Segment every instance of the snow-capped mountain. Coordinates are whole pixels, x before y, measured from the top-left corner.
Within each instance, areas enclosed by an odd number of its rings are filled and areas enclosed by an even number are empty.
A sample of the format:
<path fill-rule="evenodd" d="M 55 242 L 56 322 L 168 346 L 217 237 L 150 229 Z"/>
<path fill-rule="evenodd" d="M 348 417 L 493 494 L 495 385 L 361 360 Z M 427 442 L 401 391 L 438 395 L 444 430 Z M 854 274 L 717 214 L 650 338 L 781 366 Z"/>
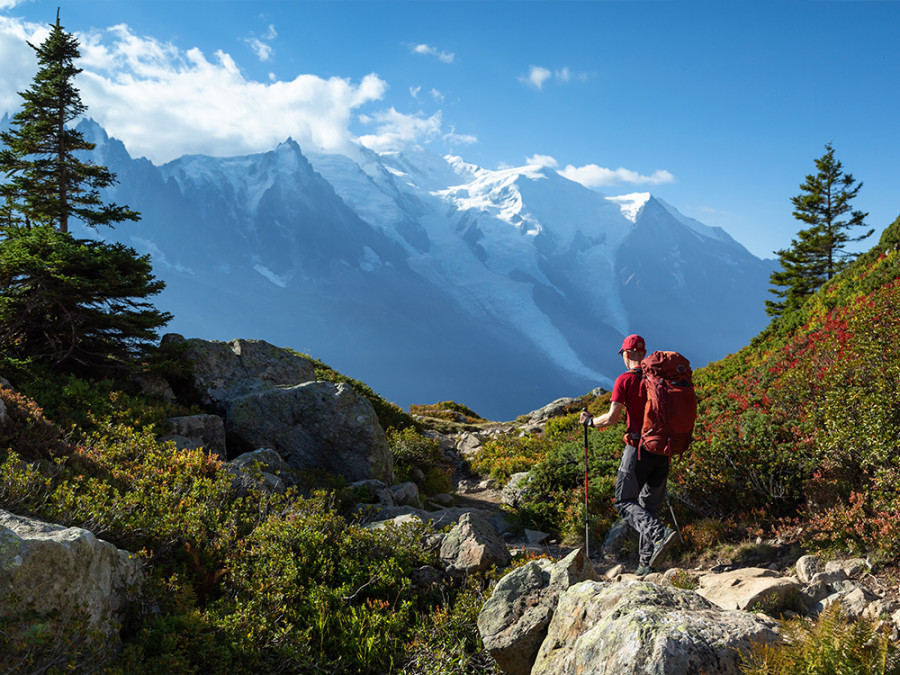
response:
<path fill-rule="evenodd" d="M 358 158 L 304 153 L 290 138 L 269 152 L 242 157 L 185 156 L 160 167 L 130 157 L 124 146 L 89 120 L 80 129 L 97 144 L 95 160 L 108 166 L 120 180 L 108 197 L 142 212 L 142 221 L 105 233 L 153 256 L 155 274 L 169 285 L 156 304 L 176 315 L 169 329 L 190 336 L 218 339 L 257 338 L 312 354 L 403 406 L 453 398 L 492 418 L 512 418 L 562 396 L 579 396 L 595 386 L 609 386 L 623 365 L 616 352 L 624 334 L 641 332 L 652 349 L 676 349 L 700 366 L 742 346 L 765 325 L 764 299 L 773 262 L 757 259 L 724 232 L 689 218 L 648 193 L 605 197 L 544 167 L 528 166 L 493 171 L 424 151 L 380 155 L 363 149 Z"/>

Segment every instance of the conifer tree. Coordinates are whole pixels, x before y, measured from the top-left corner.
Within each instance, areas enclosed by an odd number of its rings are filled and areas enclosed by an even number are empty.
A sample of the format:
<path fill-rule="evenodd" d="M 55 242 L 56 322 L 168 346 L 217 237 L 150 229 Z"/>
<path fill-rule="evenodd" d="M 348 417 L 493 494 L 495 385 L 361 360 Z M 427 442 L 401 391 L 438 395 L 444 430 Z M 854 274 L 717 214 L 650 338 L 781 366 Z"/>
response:
<path fill-rule="evenodd" d="M 766 311 L 771 316 L 779 316 L 789 309 L 794 309 L 858 255 L 847 251 L 847 245 L 868 238 L 874 230 L 853 238 L 849 233 L 850 228 L 863 227 L 867 213 L 852 209 L 851 203 L 863 185 L 843 170 L 842 163 L 835 159 L 832 144 L 828 142 L 825 155 L 815 161 L 817 173 L 808 175 L 800 187 L 802 192 L 790 200 L 794 206 L 793 216 L 810 227 L 799 231 L 790 248 L 777 251 L 782 269 L 773 273 L 770 278 L 772 285 L 782 289 L 769 289 L 780 301 L 766 301 Z"/>
<path fill-rule="evenodd" d="M 115 177 L 107 168 L 87 161 L 84 155 L 95 147 L 70 125 L 87 111 L 72 80 L 80 71 L 73 63 L 79 56 L 77 39 L 62 28 L 58 17 L 47 39 L 36 50 L 39 68 L 30 88 L 20 95 L 25 103 L 13 118 L 10 130 L 0 135 L 0 257 L 0 363 L 19 365 L 33 361 L 88 374 L 126 369 L 147 351 L 157 332 L 172 316 L 157 310 L 145 299 L 159 293 L 165 285 L 153 277 L 149 258 L 123 245 L 74 238 L 69 231 L 70 219 L 78 220 L 91 227 L 139 219 L 139 214 L 127 207 L 104 203 L 99 191 L 115 183 Z"/>
<path fill-rule="evenodd" d="M 51 33 L 39 47 L 29 44 L 36 53 L 39 68 L 29 89 L 21 93 L 23 108 L 13 116 L 10 130 L 0 133 L 0 170 L 7 178 L 0 186 L 0 196 L 6 201 L 0 209 L 0 226 L 51 224 L 60 232 L 68 232 L 70 218 L 74 217 L 92 227 L 139 219 L 139 214 L 125 207 L 103 203 L 99 191 L 115 183 L 115 177 L 109 170 L 82 158 L 84 153 L 94 149 L 94 144 L 85 140 L 82 134 L 70 125 L 87 111 L 73 80 L 82 71 L 73 64 L 80 56 L 77 39 L 62 28 L 58 13 L 56 23 L 51 25 Z"/>

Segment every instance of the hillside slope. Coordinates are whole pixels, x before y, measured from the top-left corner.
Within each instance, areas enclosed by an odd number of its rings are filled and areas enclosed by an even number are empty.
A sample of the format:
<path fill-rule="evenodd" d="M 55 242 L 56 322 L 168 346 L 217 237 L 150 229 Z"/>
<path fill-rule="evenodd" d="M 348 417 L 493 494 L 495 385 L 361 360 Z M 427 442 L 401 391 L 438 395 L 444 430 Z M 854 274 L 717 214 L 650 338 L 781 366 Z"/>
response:
<path fill-rule="evenodd" d="M 675 479 L 685 500 L 696 511 L 709 516 L 739 518 L 747 522 L 771 522 L 780 518 L 800 518 L 781 521 L 809 544 L 861 552 L 876 552 L 889 559 L 900 557 L 900 525 L 894 516 L 900 508 L 900 239 L 900 217 L 885 230 L 878 245 L 821 288 L 803 307 L 772 324 L 744 349 L 699 371 L 697 378 L 700 411 L 692 459 L 676 468 Z"/>

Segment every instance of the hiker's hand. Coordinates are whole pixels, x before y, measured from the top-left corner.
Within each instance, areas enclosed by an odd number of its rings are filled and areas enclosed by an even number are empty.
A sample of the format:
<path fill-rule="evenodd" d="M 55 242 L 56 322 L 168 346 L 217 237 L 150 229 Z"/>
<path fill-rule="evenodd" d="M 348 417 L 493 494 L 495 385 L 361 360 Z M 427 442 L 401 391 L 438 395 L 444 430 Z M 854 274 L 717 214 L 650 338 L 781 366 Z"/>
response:
<path fill-rule="evenodd" d="M 592 421 L 593 423 L 593 418 L 586 411 L 582 411 L 580 415 L 580 425 L 587 425 L 590 421 L 593 427 Z"/>

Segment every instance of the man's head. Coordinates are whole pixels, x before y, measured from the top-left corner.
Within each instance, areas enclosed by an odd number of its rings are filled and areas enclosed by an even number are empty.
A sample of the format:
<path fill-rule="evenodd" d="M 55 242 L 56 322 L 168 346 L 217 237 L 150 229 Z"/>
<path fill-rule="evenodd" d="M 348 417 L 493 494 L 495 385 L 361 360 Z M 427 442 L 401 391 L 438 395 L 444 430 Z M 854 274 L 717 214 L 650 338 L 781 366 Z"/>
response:
<path fill-rule="evenodd" d="M 626 363 L 631 362 L 640 362 L 646 354 L 645 341 L 640 335 L 632 334 L 625 338 L 619 351 Z"/>
<path fill-rule="evenodd" d="M 626 337 L 623 342 L 621 347 L 618 353 L 621 354 L 625 351 L 645 351 L 645 341 L 640 335 L 634 334 Z"/>

